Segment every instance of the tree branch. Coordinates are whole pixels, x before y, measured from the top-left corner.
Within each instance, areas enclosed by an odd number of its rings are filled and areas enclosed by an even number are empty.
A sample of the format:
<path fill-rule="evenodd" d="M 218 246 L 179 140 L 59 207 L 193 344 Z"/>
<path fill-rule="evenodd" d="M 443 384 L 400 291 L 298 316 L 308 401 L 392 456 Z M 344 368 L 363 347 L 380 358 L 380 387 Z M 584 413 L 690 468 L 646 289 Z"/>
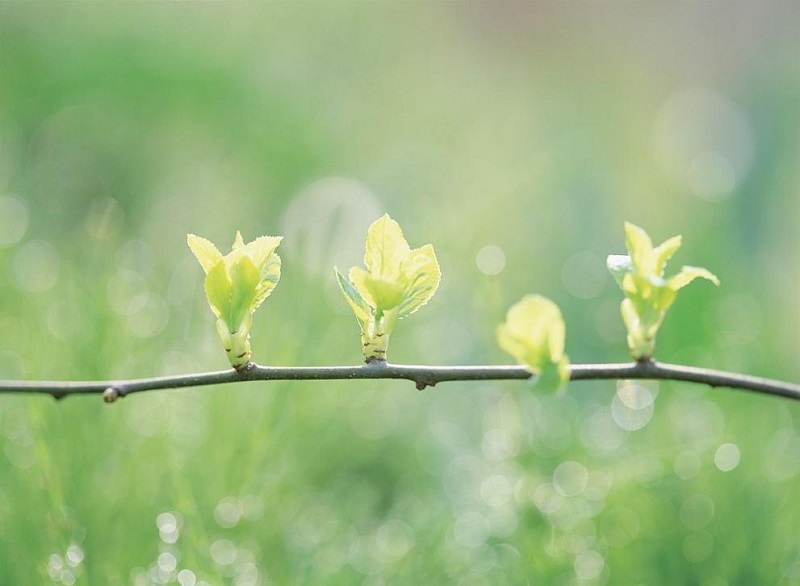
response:
<path fill-rule="evenodd" d="M 521 380 L 531 378 L 531 373 L 521 366 L 490 365 L 486 366 L 440 366 L 398 365 L 375 361 L 369 364 L 358 366 L 284 367 L 266 367 L 253 364 L 245 369 L 140 379 L 108 381 L 0 381 L 0 393 L 46 393 L 57 399 L 79 394 L 102 394 L 105 401 L 110 402 L 133 393 L 155 390 L 255 381 L 298 380 L 404 379 L 414 381 L 418 390 L 443 382 L 456 381 Z M 652 361 L 620 364 L 575 364 L 570 367 L 572 381 L 619 379 L 653 379 L 681 381 L 742 390 L 800 400 L 800 385 L 769 379 L 716 370 L 660 363 Z"/>

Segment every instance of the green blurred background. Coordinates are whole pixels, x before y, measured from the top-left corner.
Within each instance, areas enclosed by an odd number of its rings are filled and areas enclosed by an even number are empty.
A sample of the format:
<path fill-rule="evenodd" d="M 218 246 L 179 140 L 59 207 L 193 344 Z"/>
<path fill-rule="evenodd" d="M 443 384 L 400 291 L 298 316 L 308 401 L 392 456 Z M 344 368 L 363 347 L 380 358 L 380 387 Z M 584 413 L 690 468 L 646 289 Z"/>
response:
<path fill-rule="evenodd" d="M 393 362 L 440 364 L 509 363 L 494 342 L 494 330 L 511 304 L 530 291 L 558 301 L 567 321 L 567 349 L 574 363 L 627 359 L 617 289 L 603 266 L 606 254 L 623 252 L 622 221 L 641 224 L 659 241 L 681 232 L 685 244 L 674 262 L 706 266 L 722 278 L 722 288 L 699 282 L 683 292 L 660 333 L 657 358 L 799 381 L 800 267 L 800 14 L 795 5 L 527 3 L 315 3 L 304 4 L 2 4 L 0 16 L 0 378 L 63 379 L 128 378 L 219 369 L 227 366 L 202 291 L 202 273 L 184 244 L 189 231 L 227 246 L 239 228 L 246 237 L 282 234 L 283 279 L 255 319 L 253 346 L 257 362 L 278 365 L 356 364 L 361 360 L 357 325 L 335 287 L 331 266 L 360 264 L 366 226 L 386 210 L 401 223 L 412 246 L 433 243 L 442 266 L 443 285 L 428 307 L 398 325 L 389 351 Z M 132 584 L 705 584 L 800 584 L 800 407 L 786 400 L 682 384 L 574 383 L 562 397 L 542 396 L 523 383 L 450 383 L 418 393 L 408 382 L 265 383 L 145 393 L 106 406 L 98 396 L 56 402 L 46 397 L 0 396 L 0 584 Z"/>

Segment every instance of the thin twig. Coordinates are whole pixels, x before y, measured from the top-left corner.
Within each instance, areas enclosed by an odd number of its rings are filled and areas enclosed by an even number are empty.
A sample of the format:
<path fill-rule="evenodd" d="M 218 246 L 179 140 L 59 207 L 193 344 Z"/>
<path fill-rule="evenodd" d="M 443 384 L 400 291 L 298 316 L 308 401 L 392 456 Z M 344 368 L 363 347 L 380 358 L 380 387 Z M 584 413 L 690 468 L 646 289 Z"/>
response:
<path fill-rule="evenodd" d="M 39 393 L 48 394 L 58 399 L 77 394 L 101 394 L 108 403 L 133 393 L 155 390 L 255 381 L 300 380 L 406 379 L 414 382 L 419 390 L 442 382 L 455 381 L 524 380 L 532 375 L 522 366 L 489 365 L 485 366 L 430 366 L 389 364 L 377 361 L 361 366 L 284 367 L 266 367 L 253 364 L 247 369 L 129 380 L 75 382 L 61 381 L 0 381 L 0 393 Z M 622 364 L 571 364 L 571 380 L 644 379 L 674 380 L 742 390 L 800 400 L 800 385 L 730 372 L 647 361 Z"/>

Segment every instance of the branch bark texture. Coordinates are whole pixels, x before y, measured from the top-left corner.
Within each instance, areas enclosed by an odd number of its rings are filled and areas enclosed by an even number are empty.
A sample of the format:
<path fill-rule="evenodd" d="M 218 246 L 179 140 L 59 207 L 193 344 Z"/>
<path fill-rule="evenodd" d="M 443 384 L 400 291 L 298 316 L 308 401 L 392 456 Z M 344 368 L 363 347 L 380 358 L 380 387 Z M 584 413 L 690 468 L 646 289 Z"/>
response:
<path fill-rule="evenodd" d="M 494 365 L 480 366 L 433 366 L 392 364 L 374 360 L 369 364 L 358 366 L 284 367 L 269 367 L 252 364 L 246 369 L 127 380 L 99 381 L 0 381 L 0 393 L 31 393 L 48 394 L 57 399 L 80 394 L 101 394 L 107 403 L 136 392 L 256 381 L 309 380 L 405 379 L 414 382 L 419 390 L 442 382 L 459 381 L 482 381 L 523 380 L 531 377 L 531 373 L 521 366 Z M 611 364 L 573 364 L 570 368 L 570 380 L 647 379 L 680 381 L 742 390 L 800 400 L 800 385 L 776 380 L 716 370 L 648 361 L 642 362 Z"/>

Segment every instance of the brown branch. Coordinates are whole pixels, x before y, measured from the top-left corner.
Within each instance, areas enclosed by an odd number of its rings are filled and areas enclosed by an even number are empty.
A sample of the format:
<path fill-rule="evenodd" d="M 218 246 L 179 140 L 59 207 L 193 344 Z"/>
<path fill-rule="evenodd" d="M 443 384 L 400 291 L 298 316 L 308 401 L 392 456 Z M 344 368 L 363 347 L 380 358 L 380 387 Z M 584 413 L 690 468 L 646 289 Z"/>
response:
<path fill-rule="evenodd" d="M 246 369 L 128 380 L 72 382 L 68 381 L 0 381 L 0 393 L 33 393 L 48 394 L 57 399 L 79 394 L 101 394 L 107 403 L 136 392 L 254 381 L 305 380 L 403 379 L 413 381 L 419 390 L 443 382 L 456 381 L 523 380 L 531 377 L 531 373 L 521 366 L 494 365 L 482 366 L 442 366 L 398 365 L 375 361 L 369 364 L 358 366 L 284 367 L 269 367 L 252 364 Z M 625 364 L 575 364 L 570 367 L 571 381 L 619 379 L 653 379 L 681 381 L 742 390 L 800 400 L 800 385 L 781 381 L 709 369 L 645 361 Z"/>

